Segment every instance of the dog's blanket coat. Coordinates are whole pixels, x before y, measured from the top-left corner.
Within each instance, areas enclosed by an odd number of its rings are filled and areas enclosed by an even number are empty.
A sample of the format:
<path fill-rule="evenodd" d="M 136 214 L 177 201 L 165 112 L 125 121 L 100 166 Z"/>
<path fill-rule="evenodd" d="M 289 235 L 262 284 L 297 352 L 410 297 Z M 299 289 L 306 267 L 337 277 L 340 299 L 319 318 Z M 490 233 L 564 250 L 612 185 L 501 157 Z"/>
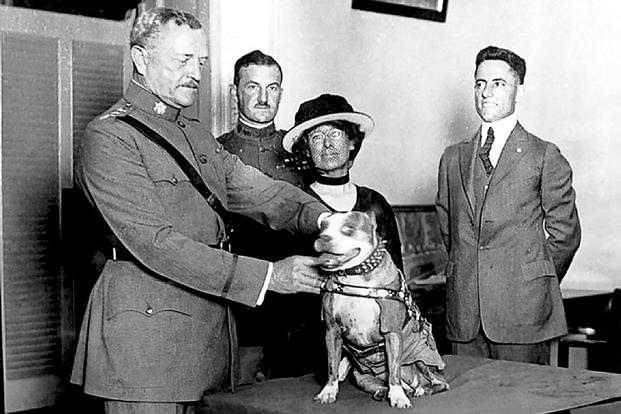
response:
<path fill-rule="evenodd" d="M 383 298 L 374 298 L 380 307 L 380 329 L 381 333 L 392 332 L 401 332 L 402 344 L 401 365 L 408 365 L 420 361 L 429 366 L 434 366 L 441 370 L 445 368 L 445 363 L 437 351 L 437 347 L 431 331 L 431 326 L 422 315 L 407 289 L 403 275 L 400 272 L 400 277 L 385 289 L 399 292 L 403 296 L 403 300 Z M 386 372 L 386 358 L 383 342 L 366 348 L 359 348 L 348 342 L 344 342 L 344 348 L 353 363 L 361 372 L 376 375 L 380 375 Z"/>
<path fill-rule="evenodd" d="M 411 319 L 402 330 L 402 353 L 401 365 L 410 365 L 419 360 L 428 366 L 435 366 L 440 370 L 444 370 L 445 364 L 438 352 L 431 331 L 431 325 L 421 316 L 419 320 Z M 386 371 L 386 359 L 383 343 L 372 347 L 376 351 L 371 354 L 355 348 L 349 343 L 344 346 L 352 360 L 360 371 L 378 376 Z M 396 318 L 391 318 L 390 315 L 397 315 L 388 308 L 403 305 L 393 300 L 379 300 L 381 311 L 381 331 L 386 332 L 395 332 L 399 330 L 394 327 Z"/>

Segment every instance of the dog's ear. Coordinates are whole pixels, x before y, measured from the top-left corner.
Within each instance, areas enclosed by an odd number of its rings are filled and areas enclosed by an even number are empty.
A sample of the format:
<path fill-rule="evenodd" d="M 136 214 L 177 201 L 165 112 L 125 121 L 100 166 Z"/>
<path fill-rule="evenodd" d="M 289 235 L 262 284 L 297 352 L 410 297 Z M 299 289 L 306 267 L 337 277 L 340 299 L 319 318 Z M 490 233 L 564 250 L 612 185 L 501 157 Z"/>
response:
<path fill-rule="evenodd" d="M 370 227 L 367 232 L 370 235 L 373 245 L 376 245 L 378 242 L 377 226 L 377 222 L 375 212 L 372 210 L 364 214 L 368 217 L 368 224 Z"/>
<path fill-rule="evenodd" d="M 372 224 L 374 232 L 377 228 L 377 222 L 375 212 L 371 210 L 370 212 L 366 213 L 369 216 L 371 224 Z"/>

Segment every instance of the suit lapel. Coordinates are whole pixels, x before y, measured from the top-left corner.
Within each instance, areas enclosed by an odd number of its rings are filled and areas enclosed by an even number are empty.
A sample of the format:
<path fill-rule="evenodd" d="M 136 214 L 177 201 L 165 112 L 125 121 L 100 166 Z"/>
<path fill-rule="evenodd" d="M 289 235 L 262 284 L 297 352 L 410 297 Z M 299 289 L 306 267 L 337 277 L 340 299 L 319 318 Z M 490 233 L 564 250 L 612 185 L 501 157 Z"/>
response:
<path fill-rule="evenodd" d="M 490 182 L 490 186 L 499 182 L 513 170 L 520 160 L 528 151 L 528 136 L 526 132 L 519 122 L 518 122 L 509 136 L 501 153 Z"/>
<path fill-rule="evenodd" d="M 480 131 L 475 135 L 460 148 L 460 173 L 462 180 L 463 188 L 469 203 L 471 212 L 474 214 L 475 208 L 475 196 L 473 180 L 474 180 L 474 174 L 475 158 L 477 155 L 477 149 L 480 142 Z"/>

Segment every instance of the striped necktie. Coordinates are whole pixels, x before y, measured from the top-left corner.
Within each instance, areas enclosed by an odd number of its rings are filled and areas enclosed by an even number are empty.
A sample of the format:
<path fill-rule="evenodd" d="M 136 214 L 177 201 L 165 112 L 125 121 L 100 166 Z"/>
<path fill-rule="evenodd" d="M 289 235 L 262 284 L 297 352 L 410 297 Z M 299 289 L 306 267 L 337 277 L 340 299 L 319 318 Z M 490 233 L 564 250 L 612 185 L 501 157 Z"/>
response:
<path fill-rule="evenodd" d="M 482 161 L 487 175 L 490 176 L 494 168 L 490 160 L 489 155 L 492 145 L 494 141 L 494 130 L 490 127 L 487 132 L 487 137 L 483 146 L 480 148 L 479 155 Z"/>

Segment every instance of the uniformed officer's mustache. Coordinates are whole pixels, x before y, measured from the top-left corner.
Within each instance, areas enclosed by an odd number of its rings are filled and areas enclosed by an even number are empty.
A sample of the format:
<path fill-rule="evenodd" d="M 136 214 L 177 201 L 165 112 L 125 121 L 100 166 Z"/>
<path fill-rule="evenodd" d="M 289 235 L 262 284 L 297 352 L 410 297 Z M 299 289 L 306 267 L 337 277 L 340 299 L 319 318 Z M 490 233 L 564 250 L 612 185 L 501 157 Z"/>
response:
<path fill-rule="evenodd" d="M 187 81 L 189 82 L 182 83 L 182 85 L 180 86 L 191 88 L 198 88 L 199 85 L 198 82 L 194 81 Z"/>

